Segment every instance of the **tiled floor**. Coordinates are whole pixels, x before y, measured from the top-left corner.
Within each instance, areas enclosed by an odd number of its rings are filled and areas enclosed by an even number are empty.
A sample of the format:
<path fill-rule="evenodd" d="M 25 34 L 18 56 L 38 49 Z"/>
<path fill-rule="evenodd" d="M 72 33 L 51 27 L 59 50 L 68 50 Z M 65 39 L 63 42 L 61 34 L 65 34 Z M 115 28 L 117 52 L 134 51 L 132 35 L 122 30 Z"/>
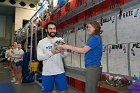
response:
<path fill-rule="evenodd" d="M 24 84 L 17 85 L 13 84 L 13 85 L 15 89 L 16 93 L 41 93 L 41 88 L 38 84 L 34 83 L 22 83 Z M 0 83 L 10 83 L 11 79 L 10 71 L 8 69 L 4 68 L 3 63 L 0 62 Z M 71 87 L 69 87 L 69 91 L 68 89 L 67 93 L 83 93 L 81 92 L 80 92 Z M 54 91 L 53 93 L 58 93 Z"/>
<path fill-rule="evenodd" d="M 15 89 L 16 93 L 41 93 L 41 89 L 40 86 L 36 85 L 38 84 L 32 83 L 26 83 L 18 85 L 13 84 L 13 85 Z M 0 83 L 10 83 L 11 79 L 10 71 L 8 69 L 4 68 L 3 63 L 0 63 Z"/>

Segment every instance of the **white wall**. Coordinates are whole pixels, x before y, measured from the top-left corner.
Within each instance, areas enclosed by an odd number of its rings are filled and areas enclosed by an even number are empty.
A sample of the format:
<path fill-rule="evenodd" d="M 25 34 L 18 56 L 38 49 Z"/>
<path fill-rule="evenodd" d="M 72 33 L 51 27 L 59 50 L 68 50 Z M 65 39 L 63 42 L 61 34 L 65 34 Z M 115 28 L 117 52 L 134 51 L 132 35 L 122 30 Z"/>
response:
<path fill-rule="evenodd" d="M 12 30 L 13 26 L 12 28 L 13 24 L 13 18 L 10 16 L 5 16 L 5 22 L 4 23 L 6 24 L 3 24 L 3 21 L 2 23 L 5 29 L 4 36 L 5 37 L 1 37 L 0 40 L 0 46 L 9 46 L 11 44 Z M 0 34 L 2 34 L 1 31 Z"/>
<path fill-rule="evenodd" d="M 20 8 L 16 8 L 15 11 L 15 31 L 16 31 L 20 28 L 22 28 L 22 25 L 23 19 L 30 20 L 30 18 L 37 12 L 34 10 L 26 9 Z"/>
<path fill-rule="evenodd" d="M 6 16 L 0 16 L 0 29 L 1 27 L 0 31 L 1 35 L 0 33 L 0 38 L 5 38 L 5 30 L 6 20 Z"/>

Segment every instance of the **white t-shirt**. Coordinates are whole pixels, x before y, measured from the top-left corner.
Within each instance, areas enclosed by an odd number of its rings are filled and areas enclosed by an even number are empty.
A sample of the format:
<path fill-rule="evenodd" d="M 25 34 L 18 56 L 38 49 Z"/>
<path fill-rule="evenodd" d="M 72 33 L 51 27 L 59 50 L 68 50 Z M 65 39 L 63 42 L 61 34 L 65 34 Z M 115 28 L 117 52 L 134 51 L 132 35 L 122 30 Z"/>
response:
<path fill-rule="evenodd" d="M 46 38 L 45 38 L 39 41 L 37 48 L 37 59 L 41 61 L 43 61 L 43 70 L 42 75 L 53 75 L 60 74 L 65 72 L 64 69 L 63 63 L 62 61 L 62 57 L 63 55 L 59 53 L 54 55 L 52 54 L 51 50 L 54 46 L 54 43 L 59 39 L 63 39 L 61 38 L 56 37 L 52 39 Z M 64 56 L 65 55 L 68 53 L 64 52 Z"/>
<path fill-rule="evenodd" d="M 24 54 L 24 51 L 21 49 L 15 52 L 17 53 L 15 54 L 16 56 L 14 57 L 19 57 Z M 15 58 L 14 62 L 22 61 L 23 60 L 23 56 L 22 58 Z"/>
<path fill-rule="evenodd" d="M 8 50 L 6 50 L 5 54 L 5 58 L 9 58 L 11 50 L 10 52 L 9 48 Z"/>
<path fill-rule="evenodd" d="M 12 57 L 16 57 L 18 54 L 18 48 L 14 48 L 13 50 L 12 48 L 11 55 L 11 61 L 14 61 L 14 58 Z"/>
<path fill-rule="evenodd" d="M 11 57 L 14 57 L 18 55 L 17 52 L 18 54 L 18 48 L 14 48 L 16 49 L 12 49 L 11 53 Z"/>

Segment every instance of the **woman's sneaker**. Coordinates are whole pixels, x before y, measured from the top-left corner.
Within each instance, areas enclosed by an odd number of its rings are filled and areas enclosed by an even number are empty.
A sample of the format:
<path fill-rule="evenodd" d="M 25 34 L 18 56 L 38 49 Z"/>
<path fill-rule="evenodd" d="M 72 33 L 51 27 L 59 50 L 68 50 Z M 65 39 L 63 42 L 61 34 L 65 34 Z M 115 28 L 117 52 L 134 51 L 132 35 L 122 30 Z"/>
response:
<path fill-rule="evenodd" d="M 14 78 L 10 81 L 12 82 L 16 82 L 15 78 Z"/>

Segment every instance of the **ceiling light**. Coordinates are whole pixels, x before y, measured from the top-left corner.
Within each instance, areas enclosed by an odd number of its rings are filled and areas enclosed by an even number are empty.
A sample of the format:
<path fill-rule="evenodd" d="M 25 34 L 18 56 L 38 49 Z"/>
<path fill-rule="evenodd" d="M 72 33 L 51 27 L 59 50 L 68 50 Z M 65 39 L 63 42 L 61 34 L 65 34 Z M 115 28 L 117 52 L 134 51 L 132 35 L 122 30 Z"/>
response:
<path fill-rule="evenodd" d="M 36 7 L 35 6 L 35 5 L 31 3 L 31 4 L 28 5 L 32 8 Z"/>
<path fill-rule="evenodd" d="M 16 4 L 16 1 L 14 0 L 9 0 L 9 1 L 12 5 Z"/>
<path fill-rule="evenodd" d="M 21 1 L 19 4 L 22 6 L 25 6 L 26 5 L 25 2 Z"/>

